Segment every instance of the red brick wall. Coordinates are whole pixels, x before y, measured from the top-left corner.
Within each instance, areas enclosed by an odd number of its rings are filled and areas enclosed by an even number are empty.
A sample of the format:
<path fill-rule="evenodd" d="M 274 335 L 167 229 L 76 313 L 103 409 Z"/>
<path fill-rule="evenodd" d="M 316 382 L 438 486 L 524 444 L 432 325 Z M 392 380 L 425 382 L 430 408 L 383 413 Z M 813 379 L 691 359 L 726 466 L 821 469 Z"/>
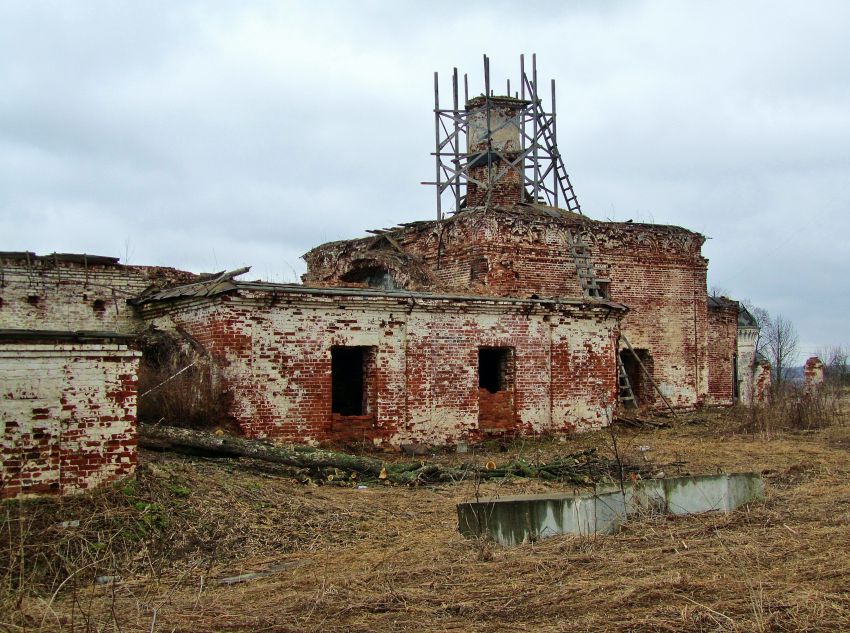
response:
<path fill-rule="evenodd" d="M 709 307 L 708 312 L 708 344 L 707 348 L 709 369 L 708 377 L 709 381 L 707 404 L 723 406 L 730 406 L 734 404 L 734 372 L 733 357 L 737 352 L 738 307 L 737 302 L 722 300 L 726 304 L 722 307 Z"/>
<path fill-rule="evenodd" d="M 581 235 L 591 253 L 600 277 L 610 279 L 611 298 L 630 307 L 622 323 L 622 330 L 635 348 L 647 349 L 653 360 L 654 379 L 674 406 L 688 408 L 700 405 L 708 394 L 708 327 L 706 281 L 707 261 L 700 255 L 703 236 L 677 227 L 628 223 L 597 222 L 573 214 L 523 205 L 510 208 L 466 211 L 441 222 L 419 222 L 393 233 L 395 243 L 425 272 L 427 291 L 522 297 L 580 297 L 581 293 L 565 230 Z M 322 245 L 304 256 L 310 266 L 305 282 L 332 285 L 351 262 L 376 250 L 373 238 Z M 660 399 L 653 399 L 652 406 L 664 406 Z"/>
<path fill-rule="evenodd" d="M 89 263 L 31 254 L 27 257 L 0 253 L 0 329 L 81 330 L 123 332 L 134 332 L 139 324 L 127 301 L 149 287 L 190 282 L 196 275 L 169 268 L 130 266 L 113 263 L 92 263 L 104 259 L 92 257 Z"/>
<path fill-rule="evenodd" d="M 514 429 L 516 425 L 513 392 L 509 390 L 499 391 L 492 393 L 486 389 L 479 388 L 478 392 L 479 414 L 478 418 L 479 428 L 483 430 L 488 429 L 502 431 L 509 431 Z"/>
<path fill-rule="evenodd" d="M 484 184 L 483 187 L 474 182 L 470 181 L 467 188 L 466 197 L 466 203 L 468 207 L 490 206 L 510 206 L 523 201 L 525 191 L 522 176 L 518 171 L 501 162 L 494 162 L 489 171 L 486 165 L 470 169 L 470 177 Z M 510 161 L 516 160 L 516 155 L 509 154 L 505 157 Z"/>
<path fill-rule="evenodd" d="M 772 385 L 772 368 L 769 362 L 763 360 L 756 362 L 753 368 L 753 404 L 761 404 L 767 402 L 770 396 L 770 392 Z"/>
<path fill-rule="evenodd" d="M 9 498 L 22 494 L 75 492 L 95 487 L 131 473 L 136 465 L 136 405 L 138 353 L 118 344 L 0 342 L 0 419 L 4 423 L 0 438 L 0 497 Z"/>
<path fill-rule="evenodd" d="M 811 357 L 806 360 L 804 367 L 803 378 L 805 388 L 811 390 L 817 387 L 824 382 L 824 363 L 817 357 Z"/>
<path fill-rule="evenodd" d="M 136 463 L 136 403 L 138 354 L 122 344 L 86 342 L 54 333 L 46 340 L 6 333 L 0 347 L 0 497 L 49 492 L 66 493 L 91 488 L 131 473 Z M 126 301 L 150 287 L 192 281 L 195 275 L 167 268 L 125 266 L 110 258 L 76 255 L 39 256 L 26 253 L 0 253 L 0 330 L 51 331 L 55 333 L 70 330 L 134 333 L 142 324 Z"/>
<path fill-rule="evenodd" d="M 251 290 L 251 284 L 242 284 L 237 296 L 166 306 L 147 305 L 144 317 L 163 327 L 183 326 L 217 358 L 234 397 L 234 415 L 245 435 L 285 441 L 348 441 L 357 439 L 393 445 L 414 441 L 441 444 L 479 438 L 478 347 L 509 347 L 514 349 L 515 371 L 513 402 L 516 432 L 545 432 L 602 426 L 616 398 L 613 331 L 619 311 L 606 308 L 582 309 L 575 306 L 520 302 L 468 301 L 396 296 L 340 296 Z M 331 346 L 373 346 L 376 351 L 373 370 L 374 412 L 346 422 L 331 414 Z"/>

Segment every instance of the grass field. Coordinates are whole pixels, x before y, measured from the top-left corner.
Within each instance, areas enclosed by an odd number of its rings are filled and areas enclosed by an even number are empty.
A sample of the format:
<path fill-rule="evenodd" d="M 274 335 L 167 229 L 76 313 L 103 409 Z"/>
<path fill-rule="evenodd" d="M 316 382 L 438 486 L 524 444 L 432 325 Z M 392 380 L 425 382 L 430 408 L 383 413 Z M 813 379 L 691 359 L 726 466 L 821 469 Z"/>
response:
<path fill-rule="evenodd" d="M 691 413 L 662 430 L 617 430 L 617 440 L 627 459 L 652 461 L 662 471 L 669 462 L 686 462 L 664 474 L 756 471 L 764 474 L 767 500 L 732 513 L 630 521 L 617 535 L 592 537 L 560 536 L 508 548 L 459 536 L 454 504 L 475 495 L 474 481 L 430 487 L 304 485 L 283 476 L 273 466 L 244 460 L 210 459 L 142 452 L 137 479 L 95 494 L 58 501 L 15 502 L 3 504 L 4 594 L 0 626 L 10 630 L 136 631 L 850 631 L 850 428 L 842 414 L 835 425 L 816 430 L 743 432 L 740 410 Z M 448 454 L 427 458 L 446 463 L 504 461 L 515 454 L 539 461 L 591 446 L 610 456 L 612 435 L 604 431 L 558 440 L 526 440 L 465 455 Z M 482 483 L 480 495 L 564 490 L 566 486 L 524 479 Z M 222 579 L 251 572 L 266 574 L 243 582 L 222 585 Z"/>

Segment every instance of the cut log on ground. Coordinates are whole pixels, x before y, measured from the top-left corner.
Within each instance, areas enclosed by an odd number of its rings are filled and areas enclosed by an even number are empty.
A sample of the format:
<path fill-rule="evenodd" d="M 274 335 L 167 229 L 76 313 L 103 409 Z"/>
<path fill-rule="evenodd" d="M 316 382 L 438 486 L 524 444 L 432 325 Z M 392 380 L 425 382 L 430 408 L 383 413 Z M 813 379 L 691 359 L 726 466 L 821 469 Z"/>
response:
<path fill-rule="evenodd" d="M 222 457 L 243 457 L 284 465 L 287 469 L 287 473 L 304 481 L 311 480 L 341 483 L 382 480 L 397 484 L 418 484 L 503 478 L 513 476 L 568 482 L 575 484 L 587 484 L 607 478 L 617 479 L 621 466 L 614 460 L 600 457 L 593 448 L 554 458 L 546 462 L 530 462 L 520 458 L 498 465 L 492 463 L 482 466 L 470 464 L 454 467 L 420 461 L 385 463 L 376 459 L 301 445 L 272 444 L 264 441 L 221 435 L 164 425 L 140 425 L 138 433 L 139 445 L 145 448 Z M 646 466 L 623 465 L 623 473 L 644 476 L 650 474 Z"/>

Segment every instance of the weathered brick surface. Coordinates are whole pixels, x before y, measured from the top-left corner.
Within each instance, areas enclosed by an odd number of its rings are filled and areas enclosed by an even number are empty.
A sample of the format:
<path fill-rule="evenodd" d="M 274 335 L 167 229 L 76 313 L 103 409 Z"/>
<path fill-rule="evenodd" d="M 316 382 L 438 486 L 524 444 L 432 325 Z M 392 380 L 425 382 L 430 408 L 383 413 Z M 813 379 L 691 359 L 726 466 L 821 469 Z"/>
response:
<path fill-rule="evenodd" d="M 491 392 L 486 389 L 479 388 L 478 393 L 479 414 L 478 419 L 479 429 L 483 430 L 500 432 L 513 430 L 516 426 L 516 420 L 514 412 L 514 400 L 512 391 L 503 391 Z"/>
<path fill-rule="evenodd" d="M 247 436 L 292 441 L 335 442 L 356 439 L 397 446 L 409 441 L 442 444 L 481 437 L 480 400 L 477 369 L 479 347 L 505 347 L 514 349 L 513 433 L 552 432 L 603 426 L 616 400 L 615 331 L 619 310 L 610 306 L 587 307 L 567 303 L 446 298 L 387 294 L 332 295 L 319 290 L 295 293 L 283 287 L 240 284 L 238 294 L 210 299 L 148 304 L 142 309 L 145 318 L 163 328 L 180 326 L 201 342 L 220 364 L 225 381 L 234 396 L 234 416 Z M 331 414 L 331 346 L 367 346 L 375 350 L 367 415 L 350 418 Z"/>
<path fill-rule="evenodd" d="M 0 466 L 0 497 L 8 498 L 23 494 L 76 492 L 114 480 L 132 472 L 136 463 L 136 409 L 138 353 L 120 344 L 37 342 L 1 342 L 0 347 Z"/>
<path fill-rule="evenodd" d="M 58 333 L 72 331 L 132 333 L 144 325 L 126 301 L 148 288 L 191 281 L 196 275 L 166 268 L 121 266 L 112 258 L 76 255 L 38 256 L 32 253 L 0 253 L 0 367 L 0 397 L 2 497 L 45 492 L 65 493 L 90 488 L 132 472 L 136 460 L 135 439 L 138 352 L 130 351 L 125 344 L 89 342 L 100 336 L 86 337 L 84 343 L 71 336 L 61 343 Z M 45 340 L 32 339 L 32 332 L 50 332 Z M 31 333 L 16 339 L 13 330 Z"/>
<path fill-rule="evenodd" d="M 772 384 L 772 368 L 769 362 L 761 360 L 756 362 L 753 371 L 753 403 L 755 404 L 767 402 L 769 398 Z"/>
<path fill-rule="evenodd" d="M 517 161 L 522 146 L 520 134 L 520 113 L 525 110 L 530 102 L 503 96 L 491 98 L 488 105 L 483 95 L 471 99 L 465 105 L 468 115 L 467 153 L 474 158 L 468 173 L 470 177 L 466 189 L 466 203 L 469 208 L 487 205 L 511 205 L 524 201 L 524 193 L 521 167 L 511 168 L 509 164 Z M 487 161 L 488 152 L 492 152 Z"/>
<path fill-rule="evenodd" d="M 77 256 L 70 261 L 59 256 L 37 256 L 31 253 L 0 253 L 0 329 L 77 330 L 132 332 L 141 325 L 126 301 L 150 287 L 189 282 L 195 275 L 169 268 L 134 266 L 126 266 L 115 263 L 89 263 Z M 102 262 L 105 258 L 92 257 L 92 262 Z"/>
<path fill-rule="evenodd" d="M 471 209 L 441 221 L 417 222 L 392 232 L 389 236 L 330 243 L 316 248 L 304 255 L 309 268 L 303 279 L 310 284 L 334 286 L 351 266 L 372 264 L 380 267 L 380 254 L 391 250 L 398 265 L 386 267 L 400 286 L 412 289 L 503 296 L 575 297 L 581 294 L 573 259 L 565 233 L 568 229 L 582 236 L 593 257 L 599 276 L 610 280 L 610 298 L 631 308 L 620 326 L 634 348 L 648 350 L 654 369 L 654 378 L 667 398 L 677 407 L 690 408 L 704 404 L 709 393 L 708 320 L 706 282 L 707 261 L 701 256 L 702 235 L 677 227 L 631 223 L 598 222 L 564 211 L 527 204 L 501 208 Z M 412 269 L 420 271 L 415 280 L 405 271 Z M 650 396 L 648 405 L 664 405 Z"/>
<path fill-rule="evenodd" d="M 734 403 L 734 385 L 736 378 L 734 368 L 734 359 L 738 351 L 738 306 L 736 302 L 722 298 L 714 300 L 708 311 L 708 338 L 709 388 L 706 403 L 713 405 L 729 405 Z"/>
<path fill-rule="evenodd" d="M 804 365 L 804 372 L 803 376 L 804 380 L 804 387 L 808 390 L 814 390 L 824 382 L 824 365 L 820 358 L 815 356 L 807 359 Z"/>

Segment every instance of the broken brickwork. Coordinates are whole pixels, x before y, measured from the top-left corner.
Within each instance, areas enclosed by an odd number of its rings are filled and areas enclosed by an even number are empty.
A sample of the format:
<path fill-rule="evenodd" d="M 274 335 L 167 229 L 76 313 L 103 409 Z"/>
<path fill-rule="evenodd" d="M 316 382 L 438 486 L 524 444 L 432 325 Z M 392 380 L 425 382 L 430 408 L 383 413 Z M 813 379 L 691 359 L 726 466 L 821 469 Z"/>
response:
<path fill-rule="evenodd" d="M 148 290 L 193 279 L 197 276 L 167 268 L 124 266 L 115 258 L 77 254 L 55 254 L 40 256 L 30 252 L 0 253 L 0 421 L 2 425 L 2 444 L 0 448 L 0 497 L 48 492 L 65 493 L 87 489 L 131 473 L 136 461 L 135 438 L 138 352 L 132 350 L 133 334 L 144 326 L 126 301 Z"/>
<path fill-rule="evenodd" d="M 192 281 L 196 275 L 171 268 L 120 265 L 117 258 L 79 254 L 53 254 L 40 256 L 30 252 L 0 252 L 0 329 L 69 330 L 126 332 L 136 330 L 141 324 L 127 302 L 147 289 Z"/>
<path fill-rule="evenodd" d="M 753 370 L 753 404 L 761 404 L 769 401 L 772 385 L 772 365 L 767 361 L 763 359 L 756 361 Z"/>
<path fill-rule="evenodd" d="M 401 292 L 310 288 L 288 285 L 237 283 L 235 289 L 216 297 L 197 298 L 189 287 L 185 297 L 153 295 L 141 302 L 140 311 L 145 320 L 163 329 L 181 326 L 217 360 L 234 399 L 233 414 L 245 435 L 283 441 L 337 442 L 354 440 L 396 446 L 408 442 L 452 444 L 493 435 L 560 432 L 604 426 L 616 402 L 615 345 L 616 323 L 624 308 L 608 301 L 589 306 L 581 301 L 555 301 L 446 296 Z M 366 350 L 362 375 L 349 360 L 346 380 L 362 384 L 362 410 L 354 403 L 355 416 L 334 411 L 334 349 Z M 510 376 L 495 393 L 481 394 L 480 353 L 481 349 L 509 349 Z"/>
<path fill-rule="evenodd" d="M 494 97 L 486 105 L 484 95 L 471 99 L 466 105 L 469 133 L 467 139 L 467 153 L 477 156 L 469 168 L 469 179 L 466 191 L 466 203 L 468 207 L 509 205 L 524 200 L 523 179 L 519 169 L 511 168 L 511 164 L 517 160 L 521 147 L 519 133 L 519 115 L 531 102 L 509 97 Z"/>
<path fill-rule="evenodd" d="M 397 287 L 434 292 L 446 292 L 482 295 L 551 298 L 582 295 L 565 231 L 580 234 L 591 253 L 609 298 L 630 307 L 620 326 L 634 348 L 644 349 L 653 361 L 655 382 L 675 407 L 692 408 L 705 402 L 709 391 L 708 320 L 705 259 L 701 256 L 702 235 L 677 227 L 631 223 L 599 222 L 566 211 L 540 205 L 517 204 L 509 208 L 469 209 L 442 221 L 416 222 L 367 238 L 325 244 L 304 255 L 309 268 L 304 277 L 305 284 L 335 286 L 356 267 L 379 268 L 392 258 L 405 264 L 384 268 Z M 733 384 L 731 365 L 715 365 L 716 381 Z M 730 389 L 725 404 L 732 404 Z M 409 270 L 418 271 L 413 281 Z"/>
<path fill-rule="evenodd" d="M 738 393 L 737 373 L 738 355 L 738 324 L 739 308 L 737 303 L 724 297 L 709 297 L 708 306 L 708 341 L 707 352 L 709 368 L 709 383 L 706 404 L 715 405 L 728 405 L 736 400 Z"/>
<path fill-rule="evenodd" d="M 804 378 L 804 388 L 808 390 L 813 390 L 819 387 L 824 381 L 824 374 L 825 370 L 824 363 L 816 356 L 807 359 L 804 365 L 803 380 Z"/>
<path fill-rule="evenodd" d="M 71 333 L 1 330 L 0 335 L 0 418 L 3 430 L 0 439 L 0 497 L 8 498 L 24 494 L 77 492 L 114 480 L 132 472 L 136 463 L 136 404 L 138 353 L 128 349 L 126 336 L 81 336 Z"/>
<path fill-rule="evenodd" d="M 707 263 L 700 251 L 705 237 L 680 227 L 621 222 L 597 222 L 582 215 L 573 191 L 554 149 L 554 122 L 541 113 L 535 82 L 522 84 L 532 92 L 529 100 L 487 94 L 468 100 L 463 111 L 451 111 L 465 126 L 467 149 L 461 154 L 447 128 L 445 152 L 457 162 L 452 166 L 442 159 L 439 128 L 437 162 L 455 192 L 456 214 L 430 222 L 416 222 L 374 232 L 376 237 L 330 243 L 317 247 L 303 256 L 308 263 L 305 284 L 335 286 L 345 282 L 374 287 L 373 279 L 386 280 L 392 287 L 412 290 L 527 298 L 574 297 L 597 293 L 630 307 L 621 324 L 621 332 L 652 368 L 652 381 L 674 407 L 691 408 L 707 403 L 731 405 L 736 398 L 737 382 L 734 364 L 736 334 L 731 307 L 722 318 L 710 318 L 706 288 Z M 544 149 L 554 161 L 545 173 L 557 173 L 564 210 L 541 204 L 540 195 L 557 202 L 556 190 L 545 189 L 538 153 Z M 653 390 L 638 389 L 644 406 L 664 406 Z M 544 147 L 537 145 L 539 125 L 552 126 Z M 576 270 L 577 253 L 584 257 L 585 249 L 593 266 Z M 438 125 L 444 124 L 441 110 L 436 111 Z M 466 198 L 457 195 L 463 182 Z M 368 278 L 355 272 L 369 269 Z M 485 74 L 490 72 L 485 56 Z"/>

